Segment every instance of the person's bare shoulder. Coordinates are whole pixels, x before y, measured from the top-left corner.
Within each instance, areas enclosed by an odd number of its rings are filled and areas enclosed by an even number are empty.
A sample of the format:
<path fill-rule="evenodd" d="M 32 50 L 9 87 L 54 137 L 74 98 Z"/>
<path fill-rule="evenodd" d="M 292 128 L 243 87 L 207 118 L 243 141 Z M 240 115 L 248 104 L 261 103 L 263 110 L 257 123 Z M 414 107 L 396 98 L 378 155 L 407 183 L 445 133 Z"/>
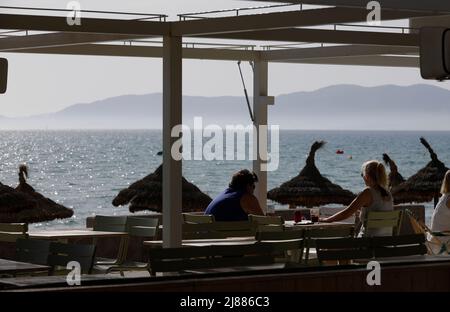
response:
<path fill-rule="evenodd" d="M 372 195 L 371 191 L 369 187 L 367 187 L 356 197 L 363 206 L 368 206 L 371 204 L 372 200 Z"/>

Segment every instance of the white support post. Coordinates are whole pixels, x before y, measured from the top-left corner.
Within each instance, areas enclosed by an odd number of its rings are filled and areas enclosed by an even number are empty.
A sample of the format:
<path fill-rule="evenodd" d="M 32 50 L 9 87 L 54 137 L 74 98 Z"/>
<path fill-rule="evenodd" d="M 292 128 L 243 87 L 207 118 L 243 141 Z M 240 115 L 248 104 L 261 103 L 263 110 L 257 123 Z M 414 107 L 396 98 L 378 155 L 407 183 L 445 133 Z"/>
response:
<path fill-rule="evenodd" d="M 254 123 L 256 133 L 253 144 L 256 149 L 256 155 L 254 155 L 253 166 L 253 171 L 257 174 L 259 181 L 256 185 L 255 194 L 264 213 L 267 213 L 267 171 L 261 169 L 261 164 L 267 160 L 267 128 L 262 126 L 267 126 L 268 120 L 268 105 L 273 103 L 273 97 L 268 97 L 268 61 L 255 61 L 254 66 L 254 82 L 253 101 Z"/>
<path fill-rule="evenodd" d="M 173 143 L 182 137 L 172 137 L 171 132 L 174 126 L 181 125 L 182 121 L 182 43 L 181 37 L 175 37 L 165 36 L 163 40 L 163 196 L 162 200 L 163 206 L 163 248 L 177 247 L 181 247 L 182 231 L 182 220 L 181 216 L 182 210 L 182 161 L 174 159 L 171 154 L 171 150 Z"/>

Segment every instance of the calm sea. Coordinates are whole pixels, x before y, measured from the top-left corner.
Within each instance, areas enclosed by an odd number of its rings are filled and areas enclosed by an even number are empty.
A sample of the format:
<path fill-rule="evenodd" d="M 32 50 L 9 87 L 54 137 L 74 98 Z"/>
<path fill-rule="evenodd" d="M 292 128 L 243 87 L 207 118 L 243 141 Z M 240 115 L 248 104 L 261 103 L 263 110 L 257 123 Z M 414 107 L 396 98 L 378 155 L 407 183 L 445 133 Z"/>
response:
<path fill-rule="evenodd" d="M 13 186 L 18 183 L 17 170 L 19 164 L 26 163 L 30 171 L 29 183 L 38 191 L 54 200 L 74 209 L 75 213 L 73 218 L 32 225 L 41 228 L 67 228 L 84 227 L 86 217 L 97 214 L 117 215 L 129 213 L 127 207 L 113 207 L 111 201 L 120 190 L 140 178 L 155 170 L 163 159 L 156 153 L 161 150 L 161 132 L 154 130 L 129 130 L 89 131 L 0 131 L 0 182 Z M 311 144 L 315 140 L 324 140 L 329 143 L 317 153 L 316 164 L 323 175 L 351 191 L 358 192 L 363 188 L 360 172 L 361 165 L 365 160 L 374 159 L 381 160 L 382 153 L 386 152 L 396 161 L 403 176 L 408 177 L 424 166 L 430 159 L 427 151 L 419 142 L 420 135 L 426 137 L 443 163 L 450 164 L 450 132 L 388 132 L 334 131 L 280 131 L 280 158 L 278 170 L 268 173 L 268 184 L 270 189 L 297 175 L 303 166 Z M 183 161 L 183 175 L 212 198 L 225 188 L 233 171 L 243 168 L 251 168 L 251 161 L 191 161 Z M 431 204 L 427 204 L 427 216 L 429 220 L 432 211 Z M 335 154 L 337 149 L 344 150 L 344 155 Z"/>

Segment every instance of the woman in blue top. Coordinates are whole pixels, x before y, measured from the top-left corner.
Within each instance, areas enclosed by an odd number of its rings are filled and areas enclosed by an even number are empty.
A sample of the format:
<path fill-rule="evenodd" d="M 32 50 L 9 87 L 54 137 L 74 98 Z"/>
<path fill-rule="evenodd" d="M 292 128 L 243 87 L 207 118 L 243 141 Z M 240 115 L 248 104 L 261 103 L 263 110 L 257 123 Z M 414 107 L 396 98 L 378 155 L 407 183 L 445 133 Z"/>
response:
<path fill-rule="evenodd" d="M 248 214 L 264 215 L 257 199 L 254 195 L 255 184 L 258 180 L 256 174 L 245 169 L 234 174 L 228 188 L 220 194 L 210 203 L 205 211 L 205 214 L 214 215 L 216 221 L 243 221 L 248 220 Z"/>

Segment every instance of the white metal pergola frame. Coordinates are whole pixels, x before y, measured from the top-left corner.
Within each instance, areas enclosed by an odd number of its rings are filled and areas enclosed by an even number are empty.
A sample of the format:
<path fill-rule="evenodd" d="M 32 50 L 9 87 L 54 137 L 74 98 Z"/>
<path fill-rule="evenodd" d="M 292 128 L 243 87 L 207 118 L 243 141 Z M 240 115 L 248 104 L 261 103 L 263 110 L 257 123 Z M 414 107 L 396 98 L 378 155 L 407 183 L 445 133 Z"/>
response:
<path fill-rule="evenodd" d="M 82 18 L 82 25 L 68 26 L 65 17 L 34 15 L 0 14 L 0 28 L 9 32 L 0 39 L 0 53 L 21 53 L 145 57 L 163 58 L 163 214 L 164 226 L 163 235 L 164 247 L 181 246 L 181 185 L 182 163 L 171 157 L 171 145 L 180 138 L 171 136 L 171 129 L 182 122 L 182 59 L 206 59 L 210 60 L 249 61 L 254 62 L 254 80 L 253 109 L 255 117 L 254 124 L 257 128 L 262 125 L 267 125 L 267 107 L 274 99 L 268 96 L 268 62 L 406 67 L 419 67 L 419 31 L 383 32 L 380 28 L 369 31 L 337 29 L 337 24 L 365 22 L 368 14 L 364 1 L 350 0 L 328 0 L 282 1 L 272 0 L 266 2 L 276 2 L 330 6 L 317 8 L 259 14 L 186 20 L 176 22 L 87 18 Z M 410 19 L 424 17 L 439 17 L 450 13 L 450 2 L 437 0 L 380 0 L 382 20 Z M 207 48 L 183 47 L 184 37 L 207 39 L 298 43 L 302 42 L 319 43 L 319 47 L 296 47 L 268 46 L 263 49 Z M 255 193 L 265 211 L 266 208 L 267 174 L 261 170 L 262 158 L 260 154 L 253 164 L 253 169 L 260 178 Z M 162 46 L 148 46 L 141 44 L 131 44 L 135 39 L 162 38 Z M 27 31 L 25 36 L 11 35 L 11 30 Z M 335 25 L 332 29 L 310 28 L 323 25 Z M 27 34 L 32 31 L 42 32 L 37 34 Z M 119 40 L 122 44 L 113 44 Z"/>

